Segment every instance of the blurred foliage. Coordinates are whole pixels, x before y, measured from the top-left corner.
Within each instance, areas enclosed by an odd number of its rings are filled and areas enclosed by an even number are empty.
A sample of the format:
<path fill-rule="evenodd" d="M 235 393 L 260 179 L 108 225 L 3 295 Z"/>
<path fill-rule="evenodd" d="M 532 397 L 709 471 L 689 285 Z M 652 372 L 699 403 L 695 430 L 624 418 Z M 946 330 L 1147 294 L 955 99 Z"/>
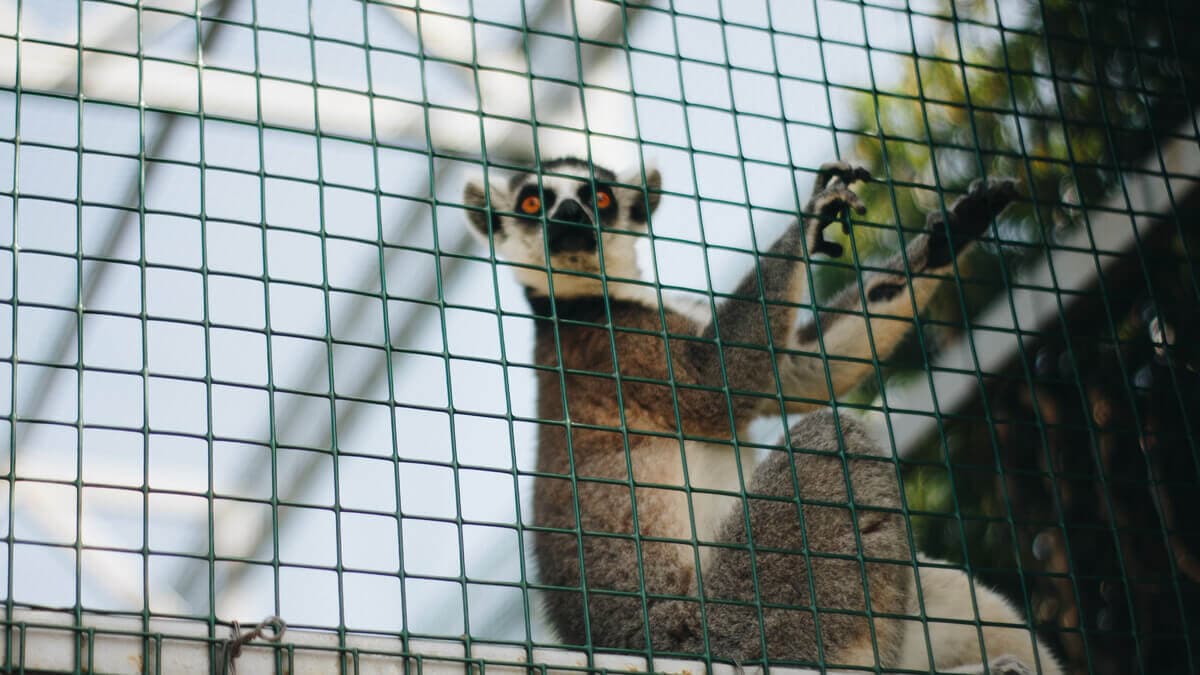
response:
<path fill-rule="evenodd" d="M 982 175 L 1017 177 L 1031 202 L 1011 217 L 1018 225 L 1001 233 L 1006 252 L 1018 256 L 1052 242 L 1056 230 L 1077 222 L 1081 207 L 1095 205 L 1116 185 L 1119 172 L 1139 163 L 1193 114 L 1200 58 L 1192 33 L 1200 23 L 1200 6 L 1190 3 L 1154 1 L 1088 2 L 1048 0 L 1026 4 L 1026 22 L 1011 31 L 988 30 L 991 41 L 979 41 L 979 24 L 997 26 L 995 11 L 960 28 L 949 22 L 902 82 L 887 88 L 904 94 L 861 93 L 856 109 L 864 134 L 857 137 L 853 154 L 896 185 L 894 215 L 908 227 L 924 222 L 924 214 Z M 886 191 L 876 194 L 873 212 L 893 213 L 892 195 Z"/>
<path fill-rule="evenodd" d="M 1200 387 L 1195 350 L 1200 342 L 1200 238 L 1196 233 L 1197 204 L 1180 204 L 1176 223 L 1162 223 L 1139 251 L 1039 337 L 1038 345 L 1011 364 L 1003 377 L 988 378 L 987 397 L 956 413 L 944 431 L 951 454 L 934 438 L 906 473 L 906 489 L 919 545 L 930 555 L 969 563 L 1021 602 L 1022 595 L 1039 623 L 1056 629 L 1057 645 L 1075 672 L 1185 672 L 1200 665 L 1200 580 L 1186 574 L 1190 551 L 1200 551 L 1200 527 L 1170 513 L 1200 513 Z M 1142 164 L 1175 138 L 1196 145 L 1193 117 L 1200 98 L 1200 3 L 1173 0 L 1045 1 L 1005 4 L 1003 33 L 992 1 L 945 3 L 942 27 L 902 81 L 858 97 L 854 155 L 888 184 L 863 189 L 871 222 L 855 228 L 855 250 L 861 261 L 896 251 L 897 222 L 909 236 L 923 228 L 927 211 L 942 208 L 978 176 L 1015 176 L 1028 200 L 1006 212 L 992 242 L 960 260 L 961 293 L 951 288 L 931 306 L 925 348 L 946 338 L 938 322 L 955 325 L 1000 295 L 1018 268 L 1048 252 L 1065 232 L 1087 226 L 1085 213 L 1119 188 L 1121 173 Z M 823 276 L 817 294 L 853 280 L 852 269 Z M 927 355 L 914 342 L 897 360 L 920 369 Z M 1169 327 L 1174 346 L 1154 345 Z M 1175 480 L 1160 490 L 1158 470 Z"/>

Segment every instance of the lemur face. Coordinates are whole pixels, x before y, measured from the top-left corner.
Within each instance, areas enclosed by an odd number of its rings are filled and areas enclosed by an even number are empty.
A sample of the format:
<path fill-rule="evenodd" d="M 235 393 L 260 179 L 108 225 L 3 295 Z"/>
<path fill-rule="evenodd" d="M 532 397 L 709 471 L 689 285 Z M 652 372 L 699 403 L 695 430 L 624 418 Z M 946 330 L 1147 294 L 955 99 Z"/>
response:
<path fill-rule="evenodd" d="M 574 158 L 564 158 L 542 163 L 543 176 L 523 172 L 512 177 L 505 188 L 491 185 L 491 212 L 486 211 L 488 195 L 479 183 L 469 182 L 464 190 L 464 204 L 475 209 L 468 212 L 468 220 L 476 234 L 486 241 L 490 235 L 498 258 L 533 266 L 514 268 L 519 281 L 536 294 L 550 295 L 545 271 L 549 254 L 549 267 L 554 271 L 554 294 L 559 297 L 585 292 L 585 287 L 595 286 L 598 274 L 620 278 L 639 278 L 635 249 L 636 237 L 625 233 L 644 232 L 647 228 L 647 214 L 658 205 L 660 177 L 656 170 L 646 173 L 650 193 L 627 185 L 641 185 L 641 175 L 619 180 L 612 171 Z"/>

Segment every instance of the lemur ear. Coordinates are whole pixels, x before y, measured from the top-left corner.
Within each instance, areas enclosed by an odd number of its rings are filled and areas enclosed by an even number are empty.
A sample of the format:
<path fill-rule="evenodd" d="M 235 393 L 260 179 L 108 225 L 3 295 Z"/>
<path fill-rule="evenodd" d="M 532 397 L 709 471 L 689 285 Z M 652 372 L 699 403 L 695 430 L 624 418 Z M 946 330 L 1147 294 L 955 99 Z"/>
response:
<path fill-rule="evenodd" d="M 637 193 L 630 207 L 630 217 L 633 221 L 645 224 L 648 219 L 648 214 L 653 213 L 658 207 L 661 197 L 661 174 L 656 168 L 648 168 L 645 173 L 645 189 Z M 621 181 L 627 184 L 634 185 L 641 183 L 642 177 L 639 171 Z"/>
<path fill-rule="evenodd" d="M 661 192 L 662 182 L 660 172 L 655 168 L 651 168 L 647 171 L 646 178 L 647 199 L 649 204 L 651 214 L 657 209 L 661 198 Z"/>
<path fill-rule="evenodd" d="M 467 209 L 467 219 L 475 235 L 486 241 L 489 237 L 489 230 L 495 234 L 499 234 L 500 228 L 500 217 L 495 213 L 495 209 L 499 208 L 496 201 L 505 192 L 495 186 L 491 186 L 491 193 L 493 198 L 491 214 L 487 209 L 488 201 L 488 191 L 477 181 L 468 181 L 464 188 L 463 197 L 463 202 Z M 489 229 L 489 216 L 492 224 Z"/>

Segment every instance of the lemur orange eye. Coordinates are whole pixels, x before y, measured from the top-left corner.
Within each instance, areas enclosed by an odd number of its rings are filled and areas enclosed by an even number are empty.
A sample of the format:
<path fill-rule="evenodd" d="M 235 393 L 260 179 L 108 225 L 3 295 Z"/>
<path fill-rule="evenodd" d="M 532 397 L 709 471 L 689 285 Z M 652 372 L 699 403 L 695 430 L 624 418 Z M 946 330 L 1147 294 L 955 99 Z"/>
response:
<path fill-rule="evenodd" d="M 596 198 L 596 204 L 599 209 L 608 209 L 612 204 L 612 196 L 606 192 L 601 191 L 596 193 L 595 200 Z"/>
<path fill-rule="evenodd" d="M 535 195 L 531 195 L 523 199 L 520 205 L 522 211 L 527 214 L 537 214 L 541 209 L 541 199 Z"/>

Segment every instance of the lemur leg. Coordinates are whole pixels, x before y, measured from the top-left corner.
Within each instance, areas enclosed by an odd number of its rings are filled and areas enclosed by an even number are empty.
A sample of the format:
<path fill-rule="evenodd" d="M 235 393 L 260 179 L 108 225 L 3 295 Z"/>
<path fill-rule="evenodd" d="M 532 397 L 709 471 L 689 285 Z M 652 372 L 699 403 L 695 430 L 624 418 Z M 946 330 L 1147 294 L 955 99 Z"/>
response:
<path fill-rule="evenodd" d="M 825 356 L 789 355 L 784 373 L 787 396 L 810 400 L 788 404 L 793 410 L 807 410 L 839 397 L 875 372 L 875 359 L 887 359 L 912 327 L 912 318 L 921 311 L 952 270 L 953 253 L 959 253 L 986 231 L 992 221 L 1017 194 L 1012 180 L 975 181 L 966 194 L 953 203 L 944 217 L 941 211 L 929 213 L 925 232 L 909 243 L 903 256 L 897 255 L 883 265 L 883 269 L 865 274 L 858 284 L 844 289 L 822 308 L 816 321 L 798 332 L 792 344 L 794 349 Z M 828 389 L 823 368 L 828 363 L 833 392 Z"/>
<path fill-rule="evenodd" d="M 866 613 L 907 614 L 914 581 L 905 520 L 900 511 L 899 485 L 892 461 L 881 457 L 862 425 L 847 415 L 840 418 L 841 443 L 831 411 L 820 411 L 793 426 L 791 445 L 797 452 L 774 452 L 755 472 L 744 503 L 726 513 L 716 536 L 722 545 L 702 572 L 706 621 L 701 623 L 699 602 L 662 600 L 651 609 L 649 624 L 655 650 L 703 650 L 704 626 L 712 653 L 742 660 L 824 661 L 828 664 L 868 666 L 894 663 L 903 642 L 903 624 L 900 620 L 869 618 Z M 797 485 L 803 506 L 796 501 Z"/>
<path fill-rule="evenodd" d="M 870 180 L 870 175 L 865 169 L 842 162 L 831 162 L 820 166 L 811 198 L 805 209 L 807 216 L 793 223 L 777 241 L 759 258 L 758 265 L 742 279 L 730 298 L 718 307 L 715 320 L 704 328 L 701 336 L 707 341 L 720 335 L 725 373 L 730 389 L 770 395 L 776 393 L 775 368 L 767 346 L 772 343 L 779 349 L 788 349 L 799 302 L 806 288 L 805 256 L 821 253 L 837 256 L 842 255 L 842 246 L 824 239 L 823 232 L 846 208 L 865 213 L 865 206 L 850 187 L 854 182 Z M 700 368 L 713 370 L 704 379 L 720 384 L 720 362 L 714 359 L 715 353 L 707 343 L 696 343 L 695 361 Z M 758 412 L 770 399 L 751 399 L 735 397 L 735 416 L 741 421 L 748 416 L 742 412 Z"/>

